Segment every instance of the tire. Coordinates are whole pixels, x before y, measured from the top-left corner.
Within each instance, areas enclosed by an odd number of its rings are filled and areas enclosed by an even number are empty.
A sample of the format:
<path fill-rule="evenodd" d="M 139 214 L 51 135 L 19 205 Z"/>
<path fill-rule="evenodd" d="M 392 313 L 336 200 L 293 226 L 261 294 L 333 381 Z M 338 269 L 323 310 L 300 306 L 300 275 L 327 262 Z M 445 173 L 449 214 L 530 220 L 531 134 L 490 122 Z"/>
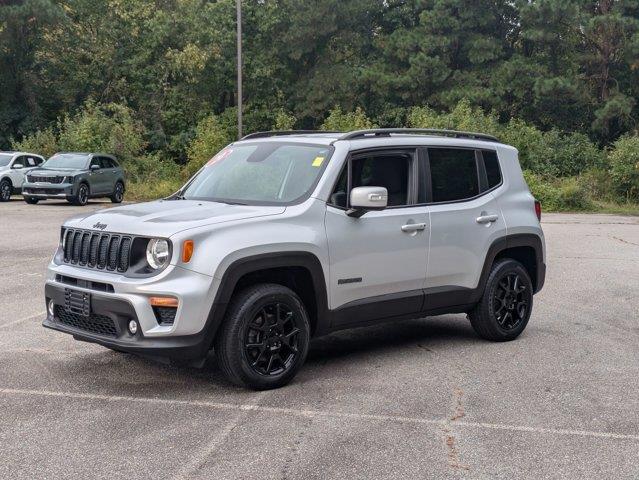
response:
<path fill-rule="evenodd" d="M 7 179 L 5 179 L 0 182 L 0 202 L 7 202 L 10 200 L 13 188 L 12 183 Z"/>
<path fill-rule="evenodd" d="M 117 181 L 114 187 L 114 191 L 110 197 L 111 202 L 117 204 L 121 203 L 123 201 L 124 191 L 124 183 Z"/>
<path fill-rule="evenodd" d="M 84 206 L 88 203 L 89 195 L 89 187 L 85 183 L 81 183 L 78 188 L 78 192 L 75 196 L 71 198 L 70 202 L 74 205 L 79 206 Z"/>
<path fill-rule="evenodd" d="M 308 315 L 300 298 L 291 290 L 281 285 L 273 284 L 259 284 L 247 288 L 233 297 L 215 340 L 215 353 L 222 371 L 231 382 L 237 385 L 258 390 L 278 388 L 290 382 L 304 362 L 308 352 L 310 337 L 310 329 Z"/>
<path fill-rule="evenodd" d="M 28 204 L 33 205 L 37 204 L 39 201 L 39 199 L 38 198 L 28 197 L 24 197 L 24 201 Z"/>
<path fill-rule="evenodd" d="M 476 333 L 482 338 L 493 341 L 511 341 L 520 335 L 526 327 L 530 317 L 533 305 L 533 285 L 527 270 L 517 261 L 510 259 L 501 259 L 493 265 L 480 301 L 477 305 L 469 314 L 471 324 Z"/>

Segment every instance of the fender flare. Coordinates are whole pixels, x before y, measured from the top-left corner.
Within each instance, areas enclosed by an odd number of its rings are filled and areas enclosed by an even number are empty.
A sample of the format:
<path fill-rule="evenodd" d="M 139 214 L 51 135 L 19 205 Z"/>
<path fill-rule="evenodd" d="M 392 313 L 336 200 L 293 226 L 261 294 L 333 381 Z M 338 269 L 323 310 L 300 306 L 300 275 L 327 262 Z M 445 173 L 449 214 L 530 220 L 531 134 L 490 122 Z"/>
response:
<path fill-rule="evenodd" d="M 205 334 L 206 342 L 210 349 L 218 329 L 224 319 L 228 305 L 237 284 L 244 275 L 266 269 L 288 267 L 301 267 L 307 269 L 312 279 L 317 311 L 317 323 L 314 335 L 320 335 L 328 329 L 327 319 L 328 303 L 328 298 L 324 272 L 320 261 L 313 253 L 302 251 L 290 251 L 261 254 L 248 256 L 237 260 L 230 264 L 224 272 L 217 292 L 203 330 Z"/>
<path fill-rule="evenodd" d="M 534 286 L 534 293 L 538 293 L 542 288 L 545 281 L 545 276 L 546 266 L 544 262 L 542 240 L 538 235 L 530 233 L 518 234 L 507 235 L 494 241 L 489 248 L 484 263 L 477 290 L 479 294 L 478 300 L 482 293 L 486 284 L 492 266 L 497 255 L 507 249 L 517 247 L 530 247 L 534 250 L 537 274 L 536 282 Z"/>

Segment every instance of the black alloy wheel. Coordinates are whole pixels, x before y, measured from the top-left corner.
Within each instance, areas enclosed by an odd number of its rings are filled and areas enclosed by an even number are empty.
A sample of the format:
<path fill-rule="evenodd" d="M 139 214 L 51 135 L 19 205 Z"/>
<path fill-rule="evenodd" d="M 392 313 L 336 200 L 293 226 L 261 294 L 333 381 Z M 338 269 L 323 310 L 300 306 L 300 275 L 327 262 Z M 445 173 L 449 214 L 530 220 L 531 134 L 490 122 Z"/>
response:
<path fill-rule="evenodd" d="M 524 280 L 520 277 L 518 273 L 513 272 L 507 274 L 499 280 L 493 298 L 493 302 L 494 314 L 498 324 L 505 330 L 511 330 L 518 327 L 527 317 L 529 304 L 528 300 L 527 287 Z"/>
<path fill-rule="evenodd" d="M 124 186 L 121 182 L 117 182 L 115 185 L 114 190 L 110 198 L 113 204 L 114 203 L 120 203 L 123 201 L 124 191 Z"/>
<path fill-rule="evenodd" d="M 526 327 L 531 315 L 533 304 L 533 285 L 529 273 L 520 262 L 506 258 L 496 261 L 492 267 L 479 302 L 468 315 L 472 326 L 476 333 L 483 338 L 494 341 L 511 341 L 521 334 Z"/>
<path fill-rule="evenodd" d="M 296 293 L 282 285 L 265 283 L 252 285 L 234 294 L 225 313 L 225 317 L 216 334 L 214 348 L 220 369 L 230 381 L 238 385 L 259 390 L 278 388 L 285 385 L 292 380 L 305 361 L 310 341 L 310 322 L 304 304 Z"/>
<path fill-rule="evenodd" d="M 12 192 L 12 187 L 11 183 L 7 180 L 6 179 L 1 181 L 0 184 L 0 201 L 4 202 L 8 202 L 10 200 Z"/>
<path fill-rule="evenodd" d="M 298 337 L 301 331 L 297 326 L 295 314 L 289 306 L 283 303 L 274 302 L 265 305 L 255 316 L 246 328 L 244 346 L 244 352 L 251 367 L 256 373 L 269 376 L 278 375 L 286 371 L 294 362 L 299 353 L 298 344 Z"/>
<path fill-rule="evenodd" d="M 88 203 L 89 195 L 89 190 L 87 185 L 85 184 L 81 184 L 78 188 L 78 192 L 75 198 L 73 203 L 76 205 L 80 206 L 84 206 Z"/>

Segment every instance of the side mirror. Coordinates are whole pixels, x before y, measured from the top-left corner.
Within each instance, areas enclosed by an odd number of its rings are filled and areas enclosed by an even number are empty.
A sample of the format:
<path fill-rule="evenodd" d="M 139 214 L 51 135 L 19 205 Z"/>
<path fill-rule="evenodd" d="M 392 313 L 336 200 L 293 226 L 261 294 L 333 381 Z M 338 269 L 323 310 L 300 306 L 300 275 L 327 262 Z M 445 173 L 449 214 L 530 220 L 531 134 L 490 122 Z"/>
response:
<path fill-rule="evenodd" d="M 19 170 L 24 168 L 25 167 L 21 164 L 17 164 L 13 165 L 12 169 L 14 169 Z"/>
<path fill-rule="evenodd" d="M 388 193 L 386 187 L 356 187 L 351 190 L 350 197 L 350 208 L 347 212 L 347 215 L 353 217 L 358 218 L 365 214 L 367 211 L 378 210 L 382 210 L 387 207 L 388 197 Z"/>
<path fill-rule="evenodd" d="M 93 171 L 99 170 L 101 166 L 97 165 L 94 164 L 90 166 L 90 170 Z"/>

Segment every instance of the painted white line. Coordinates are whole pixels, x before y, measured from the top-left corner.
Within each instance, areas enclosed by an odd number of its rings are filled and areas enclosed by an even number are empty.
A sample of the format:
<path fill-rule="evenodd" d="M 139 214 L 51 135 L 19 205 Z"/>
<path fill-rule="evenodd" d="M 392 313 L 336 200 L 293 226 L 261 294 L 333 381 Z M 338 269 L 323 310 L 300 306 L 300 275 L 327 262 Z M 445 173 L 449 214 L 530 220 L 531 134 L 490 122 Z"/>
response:
<path fill-rule="evenodd" d="M 219 430 L 215 430 L 213 435 L 203 448 L 189 456 L 188 460 L 173 477 L 175 480 L 184 480 L 193 478 L 200 469 L 206 464 L 207 460 L 217 452 L 238 425 L 249 415 L 250 411 L 238 411 L 224 427 Z M 253 405 L 257 406 L 260 400 L 265 396 L 267 392 L 257 392 L 253 397 Z"/>
<path fill-rule="evenodd" d="M 0 324 L 0 329 L 15 325 L 35 318 L 44 316 L 46 312 L 43 311 L 38 313 L 30 315 L 30 316 L 9 322 L 8 323 Z"/>
<path fill-rule="evenodd" d="M 322 417 L 387 422 L 420 424 L 445 426 L 449 419 L 432 419 L 397 415 L 375 414 L 366 414 L 343 412 L 264 406 L 252 404 L 237 404 L 192 400 L 167 399 L 146 397 L 118 396 L 97 394 L 40 390 L 0 388 L 0 394 L 9 395 L 16 395 L 52 397 L 88 400 L 96 400 L 114 402 L 130 402 L 150 404 L 177 405 L 235 411 L 250 411 L 318 418 Z M 639 434 L 628 434 L 609 432 L 533 427 L 481 422 L 455 421 L 450 423 L 457 427 L 478 428 L 544 434 L 574 436 L 639 441 Z"/>

